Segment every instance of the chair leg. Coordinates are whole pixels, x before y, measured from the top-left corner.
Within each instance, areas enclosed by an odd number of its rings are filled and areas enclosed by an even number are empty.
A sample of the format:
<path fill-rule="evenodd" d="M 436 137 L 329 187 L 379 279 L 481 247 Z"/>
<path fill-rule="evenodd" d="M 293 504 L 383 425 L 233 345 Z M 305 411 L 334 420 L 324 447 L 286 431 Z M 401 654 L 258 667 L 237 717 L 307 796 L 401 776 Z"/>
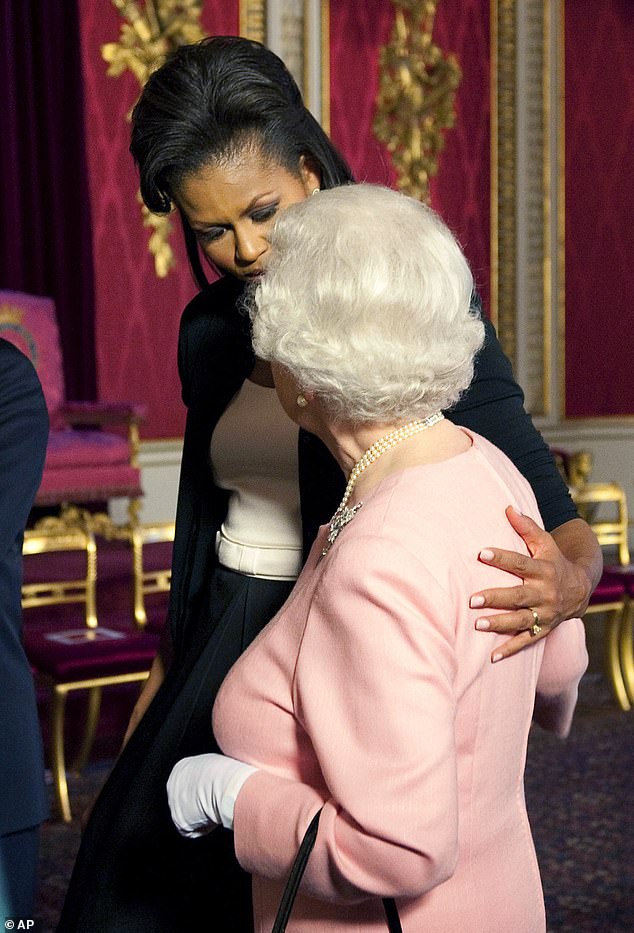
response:
<path fill-rule="evenodd" d="M 621 623 L 620 642 L 619 646 L 621 666 L 622 671 L 628 696 L 634 706 L 634 601 L 628 600 L 626 604 Z"/>
<path fill-rule="evenodd" d="M 614 610 L 609 612 L 605 625 L 605 643 L 607 672 L 617 701 L 622 711 L 628 711 L 632 708 L 625 685 L 620 657 L 620 635 L 623 616 L 623 610 Z"/>
<path fill-rule="evenodd" d="M 94 741 L 100 712 L 102 691 L 101 687 L 93 687 L 89 689 L 88 696 L 86 716 L 86 723 L 81 745 L 76 757 L 71 767 L 71 772 L 79 774 L 87 764 Z"/>
<path fill-rule="evenodd" d="M 96 593 L 97 567 L 97 557 L 95 537 L 92 532 L 86 531 L 86 559 L 87 563 L 86 584 L 86 603 L 85 616 L 86 624 L 89 629 L 97 628 Z"/>
<path fill-rule="evenodd" d="M 130 541 L 132 550 L 133 572 L 133 608 L 135 623 L 139 628 L 143 628 L 147 622 L 143 589 L 143 536 L 139 521 L 139 514 L 142 502 L 138 499 L 130 499 L 128 510 L 130 521 Z"/>
<path fill-rule="evenodd" d="M 66 691 L 55 684 L 52 693 L 51 720 L 51 768 L 53 776 L 56 800 L 61 817 L 64 822 L 68 823 L 72 820 L 66 773 L 64 747 L 64 717 L 66 698 Z"/>

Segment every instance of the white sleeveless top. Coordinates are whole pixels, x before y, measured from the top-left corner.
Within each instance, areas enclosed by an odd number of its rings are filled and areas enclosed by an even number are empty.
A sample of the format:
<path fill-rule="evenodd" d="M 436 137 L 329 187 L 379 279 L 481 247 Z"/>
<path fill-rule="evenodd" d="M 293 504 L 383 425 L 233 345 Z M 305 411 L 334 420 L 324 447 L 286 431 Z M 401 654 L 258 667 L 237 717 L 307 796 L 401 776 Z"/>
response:
<path fill-rule="evenodd" d="M 302 545 L 297 456 L 298 428 L 283 412 L 274 389 L 258 385 L 246 379 L 242 387 L 221 417 L 213 434 L 211 445 L 211 460 L 217 485 L 230 491 L 227 515 L 217 534 L 216 551 L 220 565 L 247 575 L 279 580 L 295 580 L 301 568 Z"/>

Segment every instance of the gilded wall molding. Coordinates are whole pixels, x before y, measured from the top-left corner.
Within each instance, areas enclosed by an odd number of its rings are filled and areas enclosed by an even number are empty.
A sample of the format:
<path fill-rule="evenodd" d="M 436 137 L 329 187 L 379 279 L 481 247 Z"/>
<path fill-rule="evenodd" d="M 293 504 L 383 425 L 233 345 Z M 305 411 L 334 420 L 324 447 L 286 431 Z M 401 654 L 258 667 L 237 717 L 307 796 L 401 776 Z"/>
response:
<path fill-rule="evenodd" d="M 304 59 L 303 90 L 305 103 L 328 134 L 330 130 L 330 0 L 303 0 L 304 16 L 304 28 L 303 37 Z"/>
<path fill-rule="evenodd" d="M 563 384 L 553 377 L 558 364 L 563 370 L 564 232 L 563 94 L 561 0 L 491 0 L 491 312 L 502 346 L 514 365 L 516 377 L 524 389 L 527 409 L 535 416 L 551 417 L 558 410 Z"/>
<path fill-rule="evenodd" d="M 515 114 L 516 92 L 516 25 L 514 0 L 491 0 L 491 279 L 491 314 L 503 348 L 510 359 L 514 362 L 516 347 L 515 320 L 516 286 L 516 214 L 515 193 L 516 171 L 516 131 Z"/>
<path fill-rule="evenodd" d="M 376 112 L 373 127 L 376 137 L 387 146 L 397 173 L 397 184 L 400 189 L 421 200 L 427 200 L 429 179 L 437 172 L 439 155 L 444 145 L 443 130 L 451 127 L 455 120 L 454 102 L 456 89 L 461 81 L 461 70 L 454 55 L 446 55 L 432 40 L 433 23 L 439 0 L 392 0 L 395 10 L 395 19 L 389 43 L 380 51 L 380 73 Z"/>
<path fill-rule="evenodd" d="M 241 36 L 257 41 L 264 44 L 267 40 L 267 32 L 266 25 L 267 19 L 266 0 L 239 0 L 239 32 Z"/>
<path fill-rule="evenodd" d="M 560 418 L 565 418 L 566 376 L 565 360 L 566 356 L 565 328 L 566 306 L 566 265 L 565 261 L 566 241 L 566 196 L 565 111 L 565 0 L 559 0 L 555 15 L 558 32 L 555 44 L 557 59 L 558 81 L 551 95 L 556 112 L 557 135 L 555 148 L 556 156 L 556 200 L 557 208 L 553 226 L 556 238 L 555 290 L 555 319 L 557 327 L 551 345 L 559 366 L 556 383 L 558 392 L 557 409 Z"/>
<path fill-rule="evenodd" d="M 305 104 L 328 133 L 330 128 L 330 0 L 267 0 L 265 8 L 267 46 L 282 58 L 300 87 Z"/>

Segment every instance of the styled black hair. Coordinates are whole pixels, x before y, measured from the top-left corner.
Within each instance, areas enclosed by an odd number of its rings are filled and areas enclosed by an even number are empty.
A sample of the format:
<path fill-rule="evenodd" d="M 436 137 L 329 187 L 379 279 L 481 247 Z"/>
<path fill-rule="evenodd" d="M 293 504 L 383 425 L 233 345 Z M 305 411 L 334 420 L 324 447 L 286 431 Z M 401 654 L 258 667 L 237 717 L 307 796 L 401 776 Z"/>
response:
<path fill-rule="evenodd" d="M 131 152 L 139 170 L 141 195 L 148 209 L 156 213 L 167 213 L 173 208 L 175 191 L 185 177 L 214 161 L 229 161 L 246 147 L 253 146 L 291 173 L 296 175 L 302 155 L 320 176 L 321 187 L 325 189 L 354 181 L 351 170 L 319 124 L 304 105 L 298 86 L 280 58 L 260 43 L 236 36 L 218 36 L 180 47 L 150 76 L 132 113 Z M 181 215 L 188 255 L 194 276 L 201 287 L 206 284 L 195 237 L 185 217 Z"/>

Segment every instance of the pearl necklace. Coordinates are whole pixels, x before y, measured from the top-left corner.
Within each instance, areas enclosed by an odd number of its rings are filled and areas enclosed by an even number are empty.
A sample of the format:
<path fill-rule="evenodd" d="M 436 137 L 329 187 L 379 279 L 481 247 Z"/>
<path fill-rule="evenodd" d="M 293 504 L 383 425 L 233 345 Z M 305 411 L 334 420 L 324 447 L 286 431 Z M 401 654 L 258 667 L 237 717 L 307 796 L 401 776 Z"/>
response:
<path fill-rule="evenodd" d="M 405 440 L 433 426 L 445 418 L 441 412 L 437 412 L 426 418 L 413 421 L 396 429 L 380 438 L 371 445 L 354 465 L 350 473 L 344 495 L 330 522 L 329 531 L 327 542 L 321 553 L 320 557 L 324 557 L 342 530 L 352 519 L 363 504 L 361 500 L 352 508 L 347 508 L 347 502 L 358 479 L 365 470 L 383 454 Z"/>

